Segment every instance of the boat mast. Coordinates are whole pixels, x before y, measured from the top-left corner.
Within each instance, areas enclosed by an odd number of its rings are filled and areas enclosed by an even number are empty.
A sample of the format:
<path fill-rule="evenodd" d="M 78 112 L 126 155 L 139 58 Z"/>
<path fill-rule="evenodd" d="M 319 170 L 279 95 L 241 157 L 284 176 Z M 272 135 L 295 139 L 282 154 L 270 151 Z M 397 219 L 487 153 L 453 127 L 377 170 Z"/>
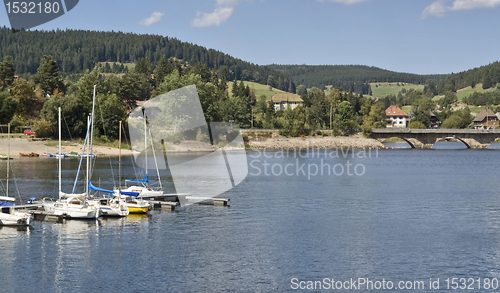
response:
<path fill-rule="evenodd" d="M 10 155 L 10 123 L 8 123 L 8 146 L 7 163 L 7 168 L 6 185 L 6 195 L 8 198 L 9 194 L 9 177 Z"/>
<path fill-rule="evenodd" d="M 90 190 L 89 186 L 91 177 L 91 173 L 90 166 L 92 163 L 92 159 L 91 157 L 93 153 L 93 141 L 94 121 L 95 102 L 96 92 L 96 85 L 94 85 L 93 94 L 92 111 L 90 115 L 90 123 L 91 128 L 90 135 L 90 143 L 89 141 L 87 142 L 91 144 L 90 145 L 87 149 L 87 179 L 86 186 L 87 190 L 86 194 L 88 198 L 90 195 Z"/>
<path fill-rule="evenodd" d="M 59 163 L 58 169 L 59 175 L 59 198 L 61 198 L 62 187 L 61 171 L 62 173 L 61 167 L 61 163 L 62 163 L 61 159 L 62 155 L 61 150 L 61 107 L 58 107 L 58 123 L 59 141 L 59 159 L 58 157 Z"/>
<path fill-rule="evenodd" d="M 143 115 L 144 121 L 144 130 L 145 148 L 145 169 L 146 177 L 147 179 L 148 169 L 148 164 L 147 147 L 148 149 L 147 142 L 147 119 L 144 111 Z"/>
<path fill-rule="evenodd" d="M 121 132 L 122 122 L 120 119 L 119 124 L 119 190 L 121 190 Z"/>
<path fill-rule="evenodd" d="M 162 185 L 159 171 L 158 164 L 155 151 L 152 137 L 150 128 L 148 128 L 149 132 L 150 139 L 153 153 L 155 163 L 157 174 L 158 179 L 159 183 L 160 189 L 162 189 Z"/>
<path fill-rule="evenodd" d="M 93 99 L 91 117 L 91 124 L 90 143 L 90 154 L 92 157 L 93 151 L 93 142 L 94 124 L 94 119 L 95 107 L 96 89 L 96 85 L 94 85 L 93 95 Z M 92 171 L 90 171 L 89 176 L 89 181 L 92 175 Z M 92 164 L 92 158 L 90 158 L 90 164 Z"/>
<path fill-rule="evenodd" d="M 86 197 L 89 193 L 89 139 L 87 138 L 86 142 L 85 140 L 86 146 L 85 145 L 86 150 L 86 176 L 85 193 Z M 90 121 L 91 117 L 89 115 L 87 118 L 87 137 L 88 137 L 90 125 Z"/>

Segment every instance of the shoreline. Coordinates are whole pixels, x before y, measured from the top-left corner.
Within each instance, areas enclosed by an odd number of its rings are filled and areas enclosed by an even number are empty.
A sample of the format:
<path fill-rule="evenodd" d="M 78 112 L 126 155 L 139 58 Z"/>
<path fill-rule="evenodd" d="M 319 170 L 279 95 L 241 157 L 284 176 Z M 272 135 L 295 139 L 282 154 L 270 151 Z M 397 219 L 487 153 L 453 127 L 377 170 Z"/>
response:
<path fill-rule="evenodd" d="M 276 136 L 267 138 L 265 137 L 249 137 L 246 150 L 261 150 L 266 149 L 270 150 L 291 149 L 336 149 L 340 148 L 353 149 L 387 149 L 382 143 L 373 139 L 364 138 L 360 133 L 356 135 L 347 137 L 340 136 L 334 137 L 330 136 L 320 137 L 322 136 L 306 137 L 288 137 Z M 53 146 L 47 145 L 48 141 L 34 141 L 30 138 L 26 137 L 15 137 L 10 139 L 4 138 L 0 138 L 0 154 L 8 155 L 9 149 L 10 142 L 10 153 L 11 157 L 19 156 L 19 153 L 30 153 L 32 152 L 40 154 L 45 153 L 58 153 L 58 146 Z M 101 155 L 118 156 L 120 151 L 116 148 L 104 146 L 94 145 L 93 150 L 94 154 Z M 84 147 L 80 143 L 64 141 L 62 148 L 63 153 L 75 152 L 80 153 Z M 166 150 L 166 152 L 180 153 L 202 150 L 190 145 L 174 150 Z M 121 155 L 133 155 L 132 150 L 122 149 Z"/>
<path fill-rule="evenodd" d="M 262 137 L 252 138 L 254 137 L 249 137 L 248 145 L 250 150 L 255 149 L 261 150 L 264 149 L 274 150 L 285 149 L 294 149 L 298 148 L 305 149 L 336 149 L 340 148 L 353 149 L 386 149 L 387 147 L 377 140 L 363 137 L 360 133 L 355 135 L 347 137 L 339 136 L 331 137 L 333 136 L 295 137 L 285 137 L 277 136 L 268 138 Z"/>
<path fill-rule="evenodd" d="M 45 153 L 55 153 L 59 152 L 58 146 L 47 146 L 48 141 L 34 141 L 30 138 L 26 137 L 21 138 L 16 136 L 10 139 L 5 138 L 0 138 L 0 154 L 8 155 L 9 149 L 9 142 L 10 144 L 10 156 L 14 158 L 20 156 L 19 153 L 30 153 L 32 152 L 40 154 Z M 119 149 L 105 146 L 93 145 L 93 153 L 97 155 L 103 155 L 118 156 L 120 151 Z M 64 144 L 70 143 L 70 145 L 64 145 L 61 148 L 63 153 L 76 152 L 81 153 L 83 148 L 82 144 L 64 141 Z M 121 149 L 121 155 L 131 155 L 133 151 L 125 149 Z"/>

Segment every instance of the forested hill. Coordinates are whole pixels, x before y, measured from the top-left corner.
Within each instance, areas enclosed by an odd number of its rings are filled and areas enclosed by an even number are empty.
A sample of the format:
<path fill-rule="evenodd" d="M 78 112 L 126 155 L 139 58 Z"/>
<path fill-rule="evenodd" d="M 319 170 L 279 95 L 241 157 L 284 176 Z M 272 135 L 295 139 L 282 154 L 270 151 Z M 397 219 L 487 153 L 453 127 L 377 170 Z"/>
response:
<path fill-rule="evenodd" d="M 86 70 L 92 70 L 98 62 L 134 62 L 143 57 L 148 58 L 154 67 L 161 57 L 168 58 L 175 57 L 192 65 L 197 62 L 206 63 L 211 68 L 220 68 L 224 66 L 228 68 L 229 80 L 235 79 L 249 81 L 253 81 L 263 84 L 269 84 L 284 91 L 295 92 L 295 86 L 290 76 L 266 66 L 261 66 L 246 62 L 218 51 L 178 40 L 178 39 L 154 35 L 140 35 L 131 33 L 86 31 L 81 30 L 33 31 L 19 31 L 14 33 L 4 26 L 0 31 L 0 59 L 9 54 L 13 59 L 16 74 L 20 75 L 28 73 L 34 74 L 39 66 L 43 55 L 52 55 L 56 61 L 60 71 L 64 74 L 80 73 Z"/>
<path fill-rule="evenodd" d="M 500 83 L 500 62 L 497 61 L 488 65 L 483 66 L 472 69 L 458 73 L 454 73 L 449 75 L 444 79 L 437 83 L 437 93 L 445 93 L 448 91 L 454 91 L 470 86 L 474 88 L 476 84 L 482 84 L 483 89 L 485 89 L 493 87 Z"/>
<path fill-rule="evenodd" d="M 420 75 L 407 73 L 403 73 L 386 70 L 380 68 L 358 65 L 281 65 L 271 64 L 270 67 L 289 75 L 292 77 L 296 85 L 304 85 L 308 88 L 313 87 L 323 88 L 330 85 L 341 88 L 345 91 L 361 92 L 364 94 L 369 94 L 370 89 L 369 82 L 401 82 L 419 84 L 423 84 L 428 80 L 440 80 L 447 75 Z"/>

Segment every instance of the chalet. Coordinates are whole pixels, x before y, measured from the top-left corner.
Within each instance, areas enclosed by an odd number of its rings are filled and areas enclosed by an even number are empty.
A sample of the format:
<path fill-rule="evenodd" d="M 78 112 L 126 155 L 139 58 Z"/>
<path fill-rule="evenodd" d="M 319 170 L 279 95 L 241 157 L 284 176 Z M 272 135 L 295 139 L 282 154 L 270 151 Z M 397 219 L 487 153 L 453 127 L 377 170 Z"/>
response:
<path fill-rule="evenodd" d="M 432 112 L 430 112 L 430 123 L 429 127 L 432 128 L 439 128 L 439 127 L 441 123 L 441 122 L 437 116 Z"/>
<path fill-rule="evenodd" d="M 476 116 L 473 121 L 474 128 L 476 129 L 487 128 L 487 129 L 491 128 L 495 128 L 499 126 L 499 119 L 491 109 L 485 109 L 476 115 Z"/>
<path fill-rule="evenodd" d="M 403 111 L 398 107 L 394 105 L 392 105 L 385 110 L 387 123 L 386 127 L 407 127 L 407 125 L 409 121 L 409 116 Z"/>
<path fill-rule="evenodd" d="M 285 110 L 289 105 L 291 109 L 294 109 L 298 106 L 303 104 L 303 100 L 301 99 L 299 95 L 295 94 L 288 93 L 285 93 L 281 94 L 274 94 L 272 97 L 272 103 L 273 101 L 275 111 L 281 110 Z"/>

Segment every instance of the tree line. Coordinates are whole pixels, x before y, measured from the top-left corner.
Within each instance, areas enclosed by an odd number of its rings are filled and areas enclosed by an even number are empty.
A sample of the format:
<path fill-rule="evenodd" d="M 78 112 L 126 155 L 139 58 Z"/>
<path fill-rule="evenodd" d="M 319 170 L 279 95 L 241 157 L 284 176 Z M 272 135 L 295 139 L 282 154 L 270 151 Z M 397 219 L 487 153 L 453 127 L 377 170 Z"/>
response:
<path fill-rule="evenodd" d="M 295 92 L 295 85 L 289 75 L 266 66 L 256 65 L 231 56 L 222 52 L 172 38 L 156 35 L 115 32 L 104 32 L 77 30 L 29 31 L 20 31 L 14 32 L 4 26 L 0 31 L 0 59 L 4 56 L 11 56 L 15 66 L 15 72 L 19 75 L 26 78 L 36 73 L 40 63 L 39 56 L 46 55 L 51 55 L 56 62 L 62 75 L 81 73 L 92 69 L 101 62 L 134 63 L 141 58 L 147 58 L 154 68 L 161 58 L 168 59 L 174 57 L 180 60 L 184 63 L 193 65 L 199 62 L 206 64 L 210 69 L 217 69 L 223 66 L 227 67 L 228 78 L 249 81 L 253 81 L 263 84 L 268 84 L 285 91 Z"/>
<path fill-rule="evenodd" d="M 418 84 L 424 84 L 429 80 L 440 80 L 447 75 L 421 75 L 396 72 L 373 67 L 358 65 L 280 65 L 274 64 L 269 67 L 283 72 L 291 76 L 297 85 L 302 85 L 307 88 L 316 87 L 322 89 L 328 86 L 338 87 L 347 92 L 351 91 L 371 95 L 371 88 L 369 83 L 374 82 L 400 82 Z"/>
<path fill-rule="evenodd" d="M 62 78 L 56 61 L 51 55 L 44 55 L 36 72 L 30 79 L 21 78 L 14 80 L 14 70 L 15 66 L 10 57 L 6 56 L 0 64 L 0 75 L 3 89 L 0 93 L 0 124 L 10 123 L 15 126 L 32 125 L 37 136 L 48 137 L 56 135 L 57 119 L 57 108 L 61 106 L 63 118 L 62 134 L 64 138 L 83 138 L 86 132 L 87 117 L 92 105 L 93 86 L 97 85 L 95 124 L 96 136 L 106 140 L 118 138 L 118 120 L 126 121 L 127 113 L 136 107 L 136 102 L 149 99 L 170 91 L 192 84 L 196 86 L 206 121 L 233 121 L 242 128 L 277 128 L 282 130 L 282 134 L 296 136 L 303 133 L 320 129 L 331 129 L 338 134 L 346 134 L 363 127 L 383 127 L 385 122 L 383 103 L 374 104 L 374 101 L 352 92 L 344 93 L 338 88 L 327 91 L 316 89 L 302 95 L 304 103 L 296 108 L 276 111 L 273 102 L 264 96 L 257 97 L 253 90 L 243 81 L 234 79 L 232 89 L 228 91 L 229 71 L 226 66 L 214 69 L 203 63 L 191 65 L 182 64 L 177 58 L 160 59 L 155 67 L 147 58 L 139 58 L 134 69 L 120 75 L 114 74 L 103 74 L 104 65 L 95 66 L 92 71 L 88 70 L 75 82 Z"/>
<path fill-rule="evenodd" d="M 449 91 L 455 92 L 460 89 L 470 86 L 474 88 L 480 83 L 483 89 L 488 89 L 497 85 L 500 81 L 500 62 L 496 61 L 487 65 L 475 68 L 458 73 L 453 73 L 447 76 L 443 80 L 435 81 L 430 83 L 431 89 L 434 94 L 444 94 Z"/>

